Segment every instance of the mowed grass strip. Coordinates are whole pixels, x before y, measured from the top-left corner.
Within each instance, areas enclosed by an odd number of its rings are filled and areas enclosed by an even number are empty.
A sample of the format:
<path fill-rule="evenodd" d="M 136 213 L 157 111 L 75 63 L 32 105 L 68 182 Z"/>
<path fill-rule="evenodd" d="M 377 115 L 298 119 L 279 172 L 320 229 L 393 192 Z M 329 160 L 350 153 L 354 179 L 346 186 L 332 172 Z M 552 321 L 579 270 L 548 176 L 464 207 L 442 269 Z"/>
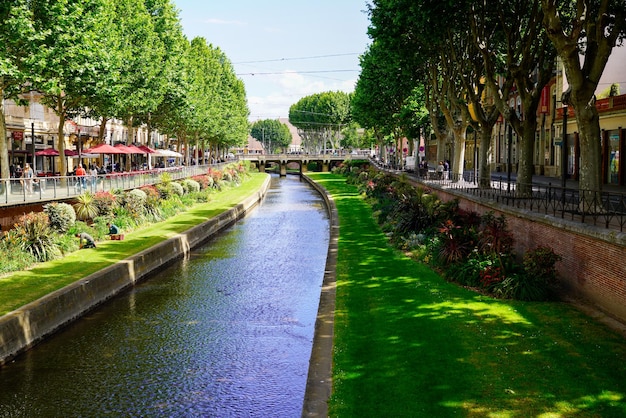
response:
<path fill-rule="evenodd" d="M 338 253 L 333 376 L 333 391 L 329 407 L 330 416 L 341 417 L 626 417 L 626 342 L 622 336 L 563 303 L 531 303 L 492 299 L 447 282 L 426 266 L 411 260 L 390 246 L 372 216 L 371 209 L 358 194 L 354 186 L 346 184 L 344 178 L 333 174 L 311 173 L 311 177 L 325 187 L 335 199 L 339 215 L 340 233 Z"/>
<path fill-rule="evenodd" d="M 0 315 L 5 314 L 69 284 L 159 243 L 191 228 L 234 207 L 259 189 L 267 177 L 266 173 L 252 173 L 240 186 L 228 188 L 212 194 L 209 202 L 197 204 L 186 211 L 164 221 L 143 226 L 134 231 L 124 232 L 125 237 L 123 241 L 99 241 L 96 249 L 84 249 L 71 253 L 60 259 L 38 264 L 31 269 L 9 274 L 0 278 Z"/>

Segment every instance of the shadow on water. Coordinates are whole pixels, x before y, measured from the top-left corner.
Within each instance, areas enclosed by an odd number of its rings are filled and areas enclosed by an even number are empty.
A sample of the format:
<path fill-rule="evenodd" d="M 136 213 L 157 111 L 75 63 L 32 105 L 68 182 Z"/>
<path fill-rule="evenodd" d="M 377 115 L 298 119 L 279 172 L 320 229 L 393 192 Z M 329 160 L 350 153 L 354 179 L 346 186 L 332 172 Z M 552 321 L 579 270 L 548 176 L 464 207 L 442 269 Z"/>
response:
<path fill-rule="evenodd" d="M 64 416 L 300 416 L 304 394 L 315 321 L 328 246 L 329 225 L 322 199 L 310 187 L 293 177 L 275 178 L 266 199 L 252 214 L 182 260 L 108 303 L 0 370 L 0 417 Z"/>

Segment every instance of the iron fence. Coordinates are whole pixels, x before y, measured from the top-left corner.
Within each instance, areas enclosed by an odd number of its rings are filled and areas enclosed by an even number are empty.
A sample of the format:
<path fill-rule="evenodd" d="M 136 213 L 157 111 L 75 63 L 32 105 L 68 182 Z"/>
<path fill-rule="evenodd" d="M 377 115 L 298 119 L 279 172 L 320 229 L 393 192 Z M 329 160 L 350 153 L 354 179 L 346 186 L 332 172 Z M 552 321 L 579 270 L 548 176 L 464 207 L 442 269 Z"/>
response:
<path fill-rule="evenodd" d="M 551 183 L 542 183 L 522 184 L 503 176 L 493 176 L 488 179 L 476 179 L 471 171 L 460 176 L 447 175 L 430 172 L 426 176 L 418 176 L 419 180 L 426 184 L 473 196 L 482 201 L 490 201 L 510 207 L 610 229 L 616 229 L 623 233 L 626 226 L 626 193 L 616 190 L 587 190 L 578 188 L 558 186 Z"/>

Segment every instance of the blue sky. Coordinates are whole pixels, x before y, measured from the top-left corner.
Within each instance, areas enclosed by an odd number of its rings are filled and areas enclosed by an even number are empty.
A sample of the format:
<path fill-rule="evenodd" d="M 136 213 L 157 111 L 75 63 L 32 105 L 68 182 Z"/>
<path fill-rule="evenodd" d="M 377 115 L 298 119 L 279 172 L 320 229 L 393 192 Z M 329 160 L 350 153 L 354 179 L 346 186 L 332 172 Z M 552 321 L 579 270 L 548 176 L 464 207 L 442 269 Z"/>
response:
<path fill-rule="evenodd" d="M 251 115 L 250 121 L 288 117 L 289 107 L 303 97 L 320 92 L 338 90 L 352 92 L 360 70 L 358 56 L 366 51 L 369 40 L 367 35 L 368 17 L 366 13 L 366 0 L 321 0 L 313 1 L 291 0 L 222 0 L 218 1 L 172 0 L 178 9 L 184 33 L 190 39 L 199 36 L 204 37 L 207 42 L 223 50 L 234 65 L 238 77 L 244 81 Z"/>

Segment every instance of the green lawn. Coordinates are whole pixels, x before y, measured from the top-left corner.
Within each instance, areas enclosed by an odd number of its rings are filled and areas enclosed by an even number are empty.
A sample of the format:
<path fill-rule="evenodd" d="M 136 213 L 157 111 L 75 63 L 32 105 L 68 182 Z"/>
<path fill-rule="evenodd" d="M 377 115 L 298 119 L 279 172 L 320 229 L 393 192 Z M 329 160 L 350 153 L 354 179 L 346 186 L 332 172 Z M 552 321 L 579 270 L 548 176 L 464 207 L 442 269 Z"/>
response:
<path fill-rule="evenodd" d="M 190 228 L 235 206 L 260 188 L 268 174 L 253 173 L 240 186 L 215 193 L 209 202 L 198 204 L 189 210 L 159 223 L 147 225 L 135 231 L 126 232 L 124 241 L 100 241 L 96 249 L 85 249 L 72 253 L 61 259 L 39 264 L 29 270 L 14 273 L 0 277 L 0 315 L 4 314 L 28 303 L 127 257 L 139 252 Z"/>
<path fill-rule="evenodd" d="M 361 199 L 353 186 L 347 185 L 342 177 L 333 174 L 311 173 L 311 177 L 329 190 L 335 200 L 339 214 L 340 232 L 338 255 L 333 378 L 333 391 L 329 408 L 330 415 L 338 417 L 435 417 L 458 416 L 485 417 L 626 417 L 626 341 L 617 333 L 594 321 L 568 305 L 560 303 L 527 303 L 494 299 L 480 295 L 447 282 L 427 267 L 411 260 L 390 246 L 373 219 L 369 206 Z"/>

